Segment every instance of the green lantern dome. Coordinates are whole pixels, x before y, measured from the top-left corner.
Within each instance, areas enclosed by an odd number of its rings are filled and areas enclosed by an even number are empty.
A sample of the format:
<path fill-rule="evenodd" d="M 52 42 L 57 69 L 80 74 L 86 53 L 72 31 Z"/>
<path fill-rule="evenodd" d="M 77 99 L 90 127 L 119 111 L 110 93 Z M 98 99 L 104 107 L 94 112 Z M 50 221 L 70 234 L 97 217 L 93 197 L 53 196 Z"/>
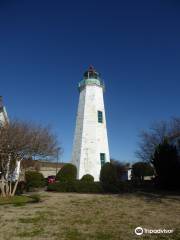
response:
<path fill-rule="evenodd" d="M 104 90 L 104 84 L 100 77 L 100 73 L 97 72 L 91 64 L 89 68 L 86 72 L 85 72 L 83 76 L 83 80 L 81 81 L 80 82 L 78 87 L 80 92 L 81 91 L 85 88 L 86 85 L 97 85 L 103 88 Z"/>

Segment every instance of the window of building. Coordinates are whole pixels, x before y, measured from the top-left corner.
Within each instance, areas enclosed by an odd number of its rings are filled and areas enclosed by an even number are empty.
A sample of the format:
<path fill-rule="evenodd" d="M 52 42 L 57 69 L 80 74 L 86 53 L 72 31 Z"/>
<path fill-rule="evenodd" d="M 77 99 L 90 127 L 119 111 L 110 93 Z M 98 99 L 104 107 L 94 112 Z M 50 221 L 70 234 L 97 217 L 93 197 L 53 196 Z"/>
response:
<path fill-rule="evenodd" d="M 102 111 L 98 111 L 98 121 L 99 123 L 103 123 L 103 112 Z"/>
<path fill-rule="evenodd" d="M 106 158 L 105 153 L 100 153 L 100 157 L 101 165 L 102 166 L 105 164 L 106 160 Z"/>

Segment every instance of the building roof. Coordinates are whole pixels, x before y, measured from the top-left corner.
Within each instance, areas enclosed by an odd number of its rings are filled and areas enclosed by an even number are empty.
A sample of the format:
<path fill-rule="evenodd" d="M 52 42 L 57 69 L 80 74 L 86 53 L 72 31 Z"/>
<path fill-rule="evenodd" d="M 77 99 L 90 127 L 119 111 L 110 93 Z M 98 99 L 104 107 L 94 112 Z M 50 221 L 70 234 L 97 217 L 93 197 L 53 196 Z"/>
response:
<path fill-rule="evenodd" d="M 41 167 L 62 167 L 66 164 L 64 163 L 59 163 L 55 162 L 43 161 L 38 160 L 39 163 Z"/>
<path fill-rule="evenodd" d="M 40 167 L 56 168 L 61 168 L 66 164 L 64 163 L 60 163 L 47 161 L 35 160 L 30 159 L 26 159 L 22 161 L 22 168 L 34 168 L 38 167 L 42 168 Z"/>

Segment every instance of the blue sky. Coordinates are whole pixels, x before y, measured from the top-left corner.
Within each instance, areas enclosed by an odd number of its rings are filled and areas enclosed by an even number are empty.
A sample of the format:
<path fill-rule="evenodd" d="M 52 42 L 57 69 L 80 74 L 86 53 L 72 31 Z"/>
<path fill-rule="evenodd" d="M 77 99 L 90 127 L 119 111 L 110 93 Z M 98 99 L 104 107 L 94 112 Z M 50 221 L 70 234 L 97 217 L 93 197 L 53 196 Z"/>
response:
<path fill-rule="evenodd" d="M 56 133 L 64 149 L 62 161 L 69 161 L 71 156 L 73 138 L 78 100 L 77 84 L 82 78 L 83 73 L 91 63 L 101 73 L 106 85 L 105 99 L 109 140 L 111 156 L 122 161 L 136 161 L 135 153 L 137 148 L 138 136 L 140 129 L 147 129 L 154 121 L 165 120 L 180 115 L 180 66 L 180 4 L 178 0 L 156 0 L 146 1 L 142 0 L 106 1 L 55 0 L 49 1 L 33 0 L 29 1 L 17 0 L 0 0 L 0 95 L 2 95 L 10 117 L 15 118 L 50 124 Z"/>

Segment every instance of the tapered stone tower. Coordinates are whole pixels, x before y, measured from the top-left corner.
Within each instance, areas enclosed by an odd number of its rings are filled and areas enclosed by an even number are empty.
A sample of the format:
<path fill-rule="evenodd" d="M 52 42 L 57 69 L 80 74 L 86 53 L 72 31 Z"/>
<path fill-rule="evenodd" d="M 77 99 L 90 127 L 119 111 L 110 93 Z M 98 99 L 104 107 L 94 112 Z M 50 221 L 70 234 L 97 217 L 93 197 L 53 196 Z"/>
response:
<path fill-rule="evenodd" d="M 90 174 L 94 177 L 95 181 L 99 181 L 101 166 L 110 160 L 108 141 L 107 132 L 105 111 L 103 95 L 105 88 L 104 84 L 101 79 L 99 74 L 91 65 L 88 70 L 84 74 L 83 80 L 79 84 L 78 88 L 80 93 L 78 109 L 75 132 L 73 147 L 72 159 L 72 163 L 77 167 L 78 173 L 78 179 L 81 179 L 84 174 Z"/>
<path fill-rule="evenodd" d="M 7 123 L 9 122 L 8 116 L 6 110 L 5 106 L 3 104 L 3 100 L 1 95 L 0 98 L 0 126 L 2 126 Z"/>

